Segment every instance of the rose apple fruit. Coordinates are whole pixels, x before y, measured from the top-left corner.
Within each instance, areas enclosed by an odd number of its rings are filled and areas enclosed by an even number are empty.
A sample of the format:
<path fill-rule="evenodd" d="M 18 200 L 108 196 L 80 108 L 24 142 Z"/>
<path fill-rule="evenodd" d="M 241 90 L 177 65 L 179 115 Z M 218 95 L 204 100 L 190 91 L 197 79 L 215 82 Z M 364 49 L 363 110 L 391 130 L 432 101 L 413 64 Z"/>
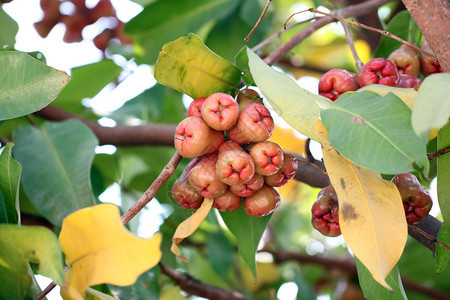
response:
<path fill-rule="evenodd" d="M 390 61 L 384 58 L 374 58 L 364 65 L 360 71 L 358 76 L 358 80 L 360 87 L 372 84 L 379 84 L 391 86 L 397 86 L 399 78 L 399 74 L 397 69 L 395 65 Z"/>
<path fill-rule="evenodd" d="M 248 197 L 244 198 L 243 204 L 245 212 L 250 216 L 257 217 L 261 217 L 266 216 L 273 212 L 280 204 L 280 196 L 276 190 L 272 187 L 265 185 L 264 184 L 261 188 L 252 195 Z"/>
<path fill-rule="evenodd" d="M 319 94 L 330 99 L 330 100 L 334 101 L 343 93 L 350 91 L 356 91 L 359 87 L 357 76 L 356 74 L 343 69 L 333 69 L 323 74 L 319 81 Z"/>
<path fill-rule="evenodd" d="M 232 96 L 224 93 L 214 93 L 206 98 L 202 106 L 201 111 L 202 116 L 206 123 L 212 128 L 219 131 L 227 130 L 231 128 L 236 122 L 239 116 L 239 106 Z"/>
<path fill-rule="evenodd" d="M 274 123 L 269 111 L 262 104 L 256 103 L 251 103 L 244 107 L 244 108 L 240 113 L 236 124 L 232 128 L 227 131 L 227 137 L 232 140 L 240 144 L 263 142 L 270 137 L 274 129 Z"/>

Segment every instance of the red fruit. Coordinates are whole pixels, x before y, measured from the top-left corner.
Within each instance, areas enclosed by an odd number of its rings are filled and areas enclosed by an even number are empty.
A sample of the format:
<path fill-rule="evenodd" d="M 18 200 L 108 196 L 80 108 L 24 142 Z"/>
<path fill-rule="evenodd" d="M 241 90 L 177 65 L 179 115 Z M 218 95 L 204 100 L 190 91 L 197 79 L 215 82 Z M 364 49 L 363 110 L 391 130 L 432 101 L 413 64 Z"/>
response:
<path fill-rule="evenodd" d="M 206 98 L 207 97 L 201 97 L 194 99 L 194 100 L 189 106 L 187 112 L 187 117 L 195 116 L 198 117 L 202 118 L 201 111 L 202 106 Z"/>
<path fill-rule="evenodd" d="M 110 41 L 114 36 L 114 33 L 112 29 L 108 29 L 109 28 L 106 29 L 95 37 L 93 41 L 95 46 L 100 50 L 104 52 L 108 46 L 108 45 Z"/>
<path fill-rule="evenodd" d="M 263 104 L 261 99 L 259 95 L 255 90 L 247 88 L 248 89 L 244 89 L 239 92 L 236 98 L 236 100 L 239 105 L 239 109 L 241 110 L 247 105 L 252 103 L 256 103 Z"/>
<path fill-rule="evenodd" d="M 418 77 L 405 74 L 400 74 L 399 78 L 398 87 L 405 88 L 413 88 L 417 90 L 420 86 L 422 82 L 423 81 L 419 78 Z"/>
<path fill-rule="evenodd" d="M 244 204 L 244 209 L 249 216 L 260 217 L 268 215 L 274 211 L 280 204 L 280 196 L 276 190 L 272 187 L 263 184 L 262 188 L 257 191 L 252 195 L 244 199 L 243 206 Z"/>
<path fill-rule="evenodd" d="M 242 198 L 234 194 L 229 190 L 226 190 L 224 194 L 216 198 L 214 198 L 213 207 L 221 211 L 234 211 L 238 209 L 241 206 L 242 202 Z"/>
<path fill-rule="evenodd" d="M 56 15 L 60 14 L 60 6 L 61 2 L 58 0 L 41 0 L 40 2 L 40 6 L 43 11 L 44 15 L 44 18 L 52 17 L 52 16 L 56 14 Z"/>
<path fill-rule="evenodd" d="M 174 140 L 175 147 L 181 156 L 189 158 L 192 158 L 216 151 L 224 139 L 223 133 L 211 129 L 200 117 L 188 117 L 179 123 L 176 129 Z"/>
<path fill-rule="evenodd" d="M 412 48 L 404 45 L 399 48 L 395 50 L 389 55 L 388 60 L 394 63 L 398 70 L 399 74 L 405 74 L 413 76 L 417 76 L 420 72 L 420 62 L 416 51 Z"/>
<path fill-rule="evenodd" d="M 227 189 L 227 185 L 219 180 L 216 174 L 215 169 L 216 162 L 218 157 L 217 153 L 213 153 L 204 156 L 201 158 L 199 163 L 194 167 L 193 167 L 188 176 L 188 181 L 194 190 L 198 191 L 204 197 L 211 198 L 215 198 L 220 196 L 224 194 Z"/>
<path fill-rule="evenodd" d="M 255 172 L 255 167 L 252 159 L 250 155 L 244 151 L 242 149 L 238 144 L 232 141 L 227 141 L 220 146 L 218 153 L 218 157 L 216 165 L 216 173 L 219 179 L 223 182 L 229 185 L 241 184 L 250 180 L 253 176 Z"/>
<path fill-rule="evenodd" d="M 53 28 L 59 21 L 61 17 L 59 14 L 58 19 L 53 20 L 49 20 L 45 18 L 42 20 L 38 22 L 35 22 L 34 25 L 35 29 L 39 35 L 43 38 L 47 37 L 50 32 Z"/>
<path fill-rule="evenodd" d="M 324 235 L 332 237 L 339 236 L 341 233 L 339 224 L 338 201 L 336 192 L 332 186 L 327 186 L 321 190 L 318 194 L 316 202 L 313 205 L 311 209 L 312 215 L 312 224 L 314 228 Z"/>
<path fill-rule="evenodd" d="M 219 131 L 227 130 L 233 126 L 236 122 L 238 118 L 239 114 L 239 107 L 237 103 L 232 96 L 222 93 L 214 93 L 205 99 L 201 111 L 202 116 L 206 123 L 212 128 Z"/>
<path fill-rule="evenodd" d="M 359 87 L 358 82 L 357 75 L 346 70 L 340 69 L 333 69 L 323 74 L 319 81 L 319 94 L 328 98 L 333 101 L 337 99 L 342 93 L 349 91 L 356 91 Z"/>
<path fill-rule="evenodd" d="M 430 75 L 435 73 L 439 73 L 443 72 L 439 62 L 436 61 L 431 57 L 422 53 L 421 54 L 419 58 L 421 66 L 421 71 L 422 75 L 426 77 Z M 421 44 L 421 48 L 432 54 L 433 54 L 432 50 L 427 41 L 424 39 Z"/>
<path fill-rule="evenodd" d="M 399 78 L 399 74 L 397 69 L 395 65 L 390 61 L 384 58 L 374 58 L 364 65 L 361 70 L 358 76 L 358 80 L 360 87 L 372 84 L 379 84 L 391 86 L 397 86 Z"/>
<path fill-rule="evenodd" d="M 188 164 L 182 174 L 175 182 L 172 187 L 172 194 L 177 203 L 184 208 L 189 209 L 198 209 L 201 205 L 204 198 L 199 192 L 194 190 L 188 181 L 188 176 L 193 167 L 197 165 L 200 160 L 199 158 L 195 158 Z"/>
<path fill-rule="evenodd" d="M 86 8 L 85 1 L 86 0 L 70 0 L 70 2 L 71 2 L 79 9 L 84 9 Z"/>
<path fill-rule="evenodd" d="M 276 187 L 280 187 L 286 184 L 289 180 L 293 178 L 297 172 L 298 168 L 298 162 L 296 158 L 292 155 L 284 152 L 284 157 L 283 164 L 280 170 L 274 174 L 269 176 L 265 176 L 265 183 L 270 186 Z"/>
<path fill-rule="evenodd" d="M 432 205 L 432 201 L 428 190 L 421 186 L 418 180 L 413 174 L 409 173 L 395 175 L 392 181 L 397 187 L 400 193 L 404 206 L 405 211 L 406 219 L 408 223 L 413 224 L 421 221 L 425 219 L 431 209 Z"/>
<path fill-rule="evenodd" d="M 274 129 L 274 123 L 269 111 L 261 104 L 254 103 L 246 105 L 240 113 L 236 125 L 227 131 L 227 137 L 239 144 L 263 142 L 270 137 Z"/>
<path fill-rule="evenodd" d="M 99 18 L 104 17 L 116 16 L 116 12 L 110 0 L 100 0 L 95 7 L 90 10 L 90 17 L 93 22 L 97 21 Z"/>
<path fill-rule="evenodd" d="M 64 37 L 63 36 L 63 41 L 67 43 L 77 42 L 81 42 L 83 40 L 82 33 L 84 27 L 90 24 L 89 18 L 87 17 L 82 13 L 76 13 L 76 14 L 62 17 L 62 21 L 66 27 L 66 31 Z"/>
<path fill-rule="evenodd" d="M 284 155 L 280 146 L 272 141 L 259 142 L 261 143 L 251 144 L 248 149 L 255 165 L 255 172 L 264 176 L 268 176 L 274 174 L 279 171 L 283 163 Z"/>
<path fill-rule="evenodd" d="M 252 195 L 263 186 L 264 182 L 264 176 L 263 176 L 259 174 L 255 173 L 253 177 L 248 181 L 242 184 L 233 185 L 229 186 L 229 190 L 234 194 L 241 197 L 248 197 Z"/>

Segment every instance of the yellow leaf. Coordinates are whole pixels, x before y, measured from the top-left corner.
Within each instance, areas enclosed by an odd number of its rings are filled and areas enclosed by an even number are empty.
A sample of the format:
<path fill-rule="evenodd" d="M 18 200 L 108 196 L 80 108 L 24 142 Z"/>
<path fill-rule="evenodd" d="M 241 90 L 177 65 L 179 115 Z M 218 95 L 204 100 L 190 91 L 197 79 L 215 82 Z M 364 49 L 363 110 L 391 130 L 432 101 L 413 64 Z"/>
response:
<path fill-rule="evenodd" d="M 384 96 L 391 92 L 401 99 L 410 109 L 412 109 L 414 105 L 417 94 L 416 90 L 412 88 L 404 88 L 394 87 L 378 84 L 374 84 L 366 86 L 358 90 L 358 92 L 367 90 L 372 91 L 382 96 Z"/>
<path fill-rule="evenodd" d="M 160 261 L 162 255 L 160 250 L 161 234 L 157 234 L 153 237 L 148 239 L 139 238 L 128 231 L 122 224 L 118 207 L 112 204 L 102 204 L 79 210 L 66 217 L 63 222 L 59 240 L 66 257 L 66 263 L 71 268 L 65 273 L 66 282 L 61 289 L 61 293 L 65 299 L 84 299 L 86 288 L 92 285 L 107 283 L 122 286 L 130 285 L 134 283 L 140 274 L 153 267 Z"/>
<path fill-rule="evenodd" d="M 180 256 L 180 251 L 177 245 L 185 238 L 193 234 L 207 216 L 212 207 L 213 202 L 213 198 L 205 198 L 202 204 L 199 209 L 195 212 L 187 219 L 182 222 L 177 228 L 174 234 L 172 241 L 171 251 L 181 259 L 186 262 L 190 262 L 187 258 L 181 255 Z"/>
<path fill-rule="evenodd" d="M 332 184 L 336 191 L 339 203 L 339 221 L 342 234 L 348 246 L 356 257 L 363 263 L 370 272 L 375 280 L 385 287 L 390 289 L 385 279 L 402 255 L 407 238 L 407 225 L 404 210 L 399 192 L 393 183 L 382 179 L 379 173 L 362 167 L 351 162 L 340 154 L 330 143 L 327 138 L 327 131 L 320 121 L 316 124 L 316 134 L 319 138 L 323 148 L 323 159 Z"/>

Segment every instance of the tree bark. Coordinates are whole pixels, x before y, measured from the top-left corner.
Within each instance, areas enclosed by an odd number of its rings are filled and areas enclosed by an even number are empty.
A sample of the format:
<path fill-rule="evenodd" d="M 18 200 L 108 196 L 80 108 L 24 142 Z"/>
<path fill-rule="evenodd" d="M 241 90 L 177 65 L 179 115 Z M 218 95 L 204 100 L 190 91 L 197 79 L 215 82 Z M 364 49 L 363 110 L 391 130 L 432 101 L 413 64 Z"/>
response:
<path fill-rule="evenodd" d="M 427 41 L 434 54 L 437 58 L 444 72 L 450 72 L 450 6 L 447 0 L 402 0 L 405 6 L 411 15 Z"/>

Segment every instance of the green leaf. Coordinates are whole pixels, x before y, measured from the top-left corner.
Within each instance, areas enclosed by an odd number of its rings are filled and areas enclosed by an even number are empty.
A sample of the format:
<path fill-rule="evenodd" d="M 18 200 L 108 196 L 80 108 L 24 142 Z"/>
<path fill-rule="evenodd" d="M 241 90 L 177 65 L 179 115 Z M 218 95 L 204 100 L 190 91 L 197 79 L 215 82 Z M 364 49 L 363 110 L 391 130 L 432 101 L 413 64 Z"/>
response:
<path fill-rule="evenodd" d="M 218 21 L 210 31 L 205 41 L 205 43 L 212 51 L 225 58 L 231 61 L 241 48 L 246 46 L 251 48 L 264 38 L 270 22 L 264 18 L 262 23 L 258 24 L 258 29 L 253 34 L 249 42 L 245 42 L 244 40 L 246 36 L 251 30 L 257 21 L 262 10 L 257 0 L 246 0 L 226 17 Z"/>
<path fill-rule="evenodd" d="M 444 126 L 443 125 L 448 122 L 450 115 L 450 73 L 437 73 L 426 77 L 419 88 L 417 96 L 412 112 L 411 120 L 413 128 L 417 135 L 421 137 L 426 142 L 428 141 L 429 133 L 432 128 Z"/>
<path fill-rule="evenodd" d="M 378 172 L 388 174 L 395 174 L 414 171 L 414 164 L 421 166 L 428 171 L 428 161 L 426 155 L 426 145 L 414 132 L 411 125 L 410 110 L 404 102 L 392 93 L 382 96 L 370 91 L 347 93 L 343 95 L 331 105 L 329 109 L 323 110 L 321 114 L 322 121 L 328 132 L 328 138 L 332 145 L 344 156 L 355 163 Z"/>
<path fill-rule="evenodd" d="M 231 243 L 223 231 L 215 231 L 207 234 L 206 243 L 206 253 L 207 261 L 209 261 L 216 274 L 220 274 L 224 279 L 231 269 L 233 261 L 233 257 L 234 251 L 233 247 Z"/>
<path fill-rule="evenodd" d="M 272 214 L 264 217 L 252 217 L 247 214 L 242 205 L 238 210 L 231 212 L 220 212 L 223 220 L 230 231 L 236 237 L 237 243 L 238 251 L 244 261 L 250 269 L 255 280 L 257 276 L 255 255 L 259 242 Z"/>
<path fill-rule="evenodd" d="M 0 288 L 2 299 L 23 299 L 26 292 L 31 285 L 33 280 L 28 271 L 30 263 L 38 266 L 37 273 L 52 278 L 55 283 L 62 284 L 64 280 L 64 269 L 61 249 L 55 234 L 47 228 L 39 226 L 21 226 L 6 224 L 0 224 Z"/>
<path fill-rule="evenodd" d="M 390 291 L 381 285 L 375 280 L 373 278 L 368 269 L 355 257 L 356 264 L 358 273 L 358 277 L 361 289 L 363 290 L 365 298 L 370 300 L 373 299 L 379 300 L 388 299 L 407 299 L 402 283 L 397 264 L 393 269 L 386 278 L 387 284 L 394 290 Z"/>
<path fill-rule="evenodd" d="M 62 89 L 68 82 L 70 78 L 66 73 L 52 69 L 46 65 L 27 54 L 22 52 L 5 51 L 0 53 L 0 120 L 15 118 L 26 115 L 41 109 L 46 106 L 55 99 Z"/>
<path fill-rule="evenodd" d="M 125 33 L 133 37 L 136 44 L 136 54 L 141 57 L 142 62 L 149 64 L 154 64 L 158 53 L 164 44 L 186 34 L 197 31 L 203 25 L 212 20 L 218 19 L 230 13 L 239 2 L 238 0 L 198 0 L 194 1 L 188 0 L 166 0 L 156 2 L 144 8 L 142 12 L 129 21 L 125 29 Z"/>
<path fill-rule="evenodd" d="M 406 9 L 394 16 L 385 30 L 405 40 L 418 44 L 421 34 L 419 29 L 410 15 Z M 387 58 L 390 54 L 393 51 L 401 46 L 401 43 L 391 38 L 386 36 L 382 36 L 379 46 L 372 57 L 382 57 Z"/>
<path fill-rule="evenodd" d="M 250 71 L 257 85 L 275 111 L 290 125 L 299 132 L 314 140 L 318 140 L 315 134 L 315 127 L 320 115 L 320 111 L 322 107 L 328 107 L 331 101 L 326 98 L 309 92 L 300 87 L 297 83 L 285 75 L 274 70 L 265 63 L 251 50 L 247 49 Z"/>
<path fill-rule="evenodd" d="M 441 246 L 437 243 L 435 243 L 436 259 L 436 273 L 442 273 L 445 269 L 450 263 L 450 251 Z M 449 231 L 447 228 L 446 224 L 444 223 L 441 227 L 438 235 L 437 240 L 441 242 L 446 245 L 450 245 L 450 236 Z"/>
<path fill-rule="evenodd" d="M 448 231 L 450 231 L 450 168 L 450 156 L 447 152 L 447 154 L 442 155 L 437 158 L 437 190 L 439 206 L 440 207 L 443 219 Z M 437 149 L 443 149 L 450 146 L 450 123 L 446 123 L 448 124 L 439 131 L 437 139 Z"/>
<path fill-rule="evenodd" d="M 20 224 L 19 188 L 20 179 L 22 168 L 20 164 L 10 156 L 13 144 L 8 142 L 0 155 L 0 191 L 4 205 L 4 215 L 1 208 L 0 211 L 0 222 Z"/>
<path fill-rule="evenodd" d="M 139 299 L 156 300 L 160 299 L 160 292 L 161 288 L 159 282 L 158 283 L 159 278 L 160 270 L 159 266 L 157 266 L 139 276 L 135 284 L 128 286 L 118 286 L 108 285 L 110 290 L 114 295 L 120 299 Z"/>
<path fill-rule="evenodd" d="M 99 62 L 86 65 L 72 69 L 71 74 L 72 78 L 70 82 L 62 91 L 53 104 L 57 106 L 75 113 L 81 112 L 83 108 L 80 101 L 85 98 L 91 98 L 98 94 L 106 85 L 116 79 L 121 72 L 122 68 L 118 66 L 111 60 L 104 60 Z"/>
<path fill-rule="evenodd" d="M 1 6 L 0 7 L 0 29 L 1 27 L 0 34 L 0 46 L 5 45 L 7 45 L 13 47 L 15 44 L 15 38 L 18 31 L 18 26 L 16 22 L 7 14 L 5 12 Z"/>
<path fill-rule="evenodd" d="M 40 129 L 30 126 L 19 129 L 15 136 L 15 143 L 14 156 L 23 165 L 22 178 L 22 184 L 30 200 L 43 216 L 56 225 L 61 225 L 63 218 L 75 211 L 95 204 L 90 181 L 91 166 L 95 153 L 95 148 L 98 144 L 98 140 L 86 125 L 77 120 L 72 119 L 62 122 L 46 122 Z"/>
<path fill-rule="evenodd" d="M 188 95 L 195 99 L 199 97 L 206 97 L 216 92 L 232 93 L 236 90 L 240 80 L 240 70 L 232 64 L 209 50 L 197 36 L 193 34 L 189 34 L 189 36 L 180 38 L 165 45 L 159 55 L 159 58 L 154 70 L 155 77 L 158 82 Z"/>
<path fill-rule="evenodd" d="M 182 104 L 182 94 L 169 88 L 157 83 L 151 88 L 125 103 L 122 107 L 112 113 L 110 117 L 120 124 L 129 122 L 129 121 L 137 118 L 147 123 L 155 123 L 176 124 L 186 117 L 186 110 Z"/>
<path fill-rule="evenodd" d="M 249 62 L 247 54 L 247 51 L 248 47 L 244 46 L 236 55 L 234 59 L 234 62 L 237 67 L 241 70 L 242 74 L 242 79 L 247 86 L 256 86 L 256 84 L 251 74 L 248 62 Z"/>

